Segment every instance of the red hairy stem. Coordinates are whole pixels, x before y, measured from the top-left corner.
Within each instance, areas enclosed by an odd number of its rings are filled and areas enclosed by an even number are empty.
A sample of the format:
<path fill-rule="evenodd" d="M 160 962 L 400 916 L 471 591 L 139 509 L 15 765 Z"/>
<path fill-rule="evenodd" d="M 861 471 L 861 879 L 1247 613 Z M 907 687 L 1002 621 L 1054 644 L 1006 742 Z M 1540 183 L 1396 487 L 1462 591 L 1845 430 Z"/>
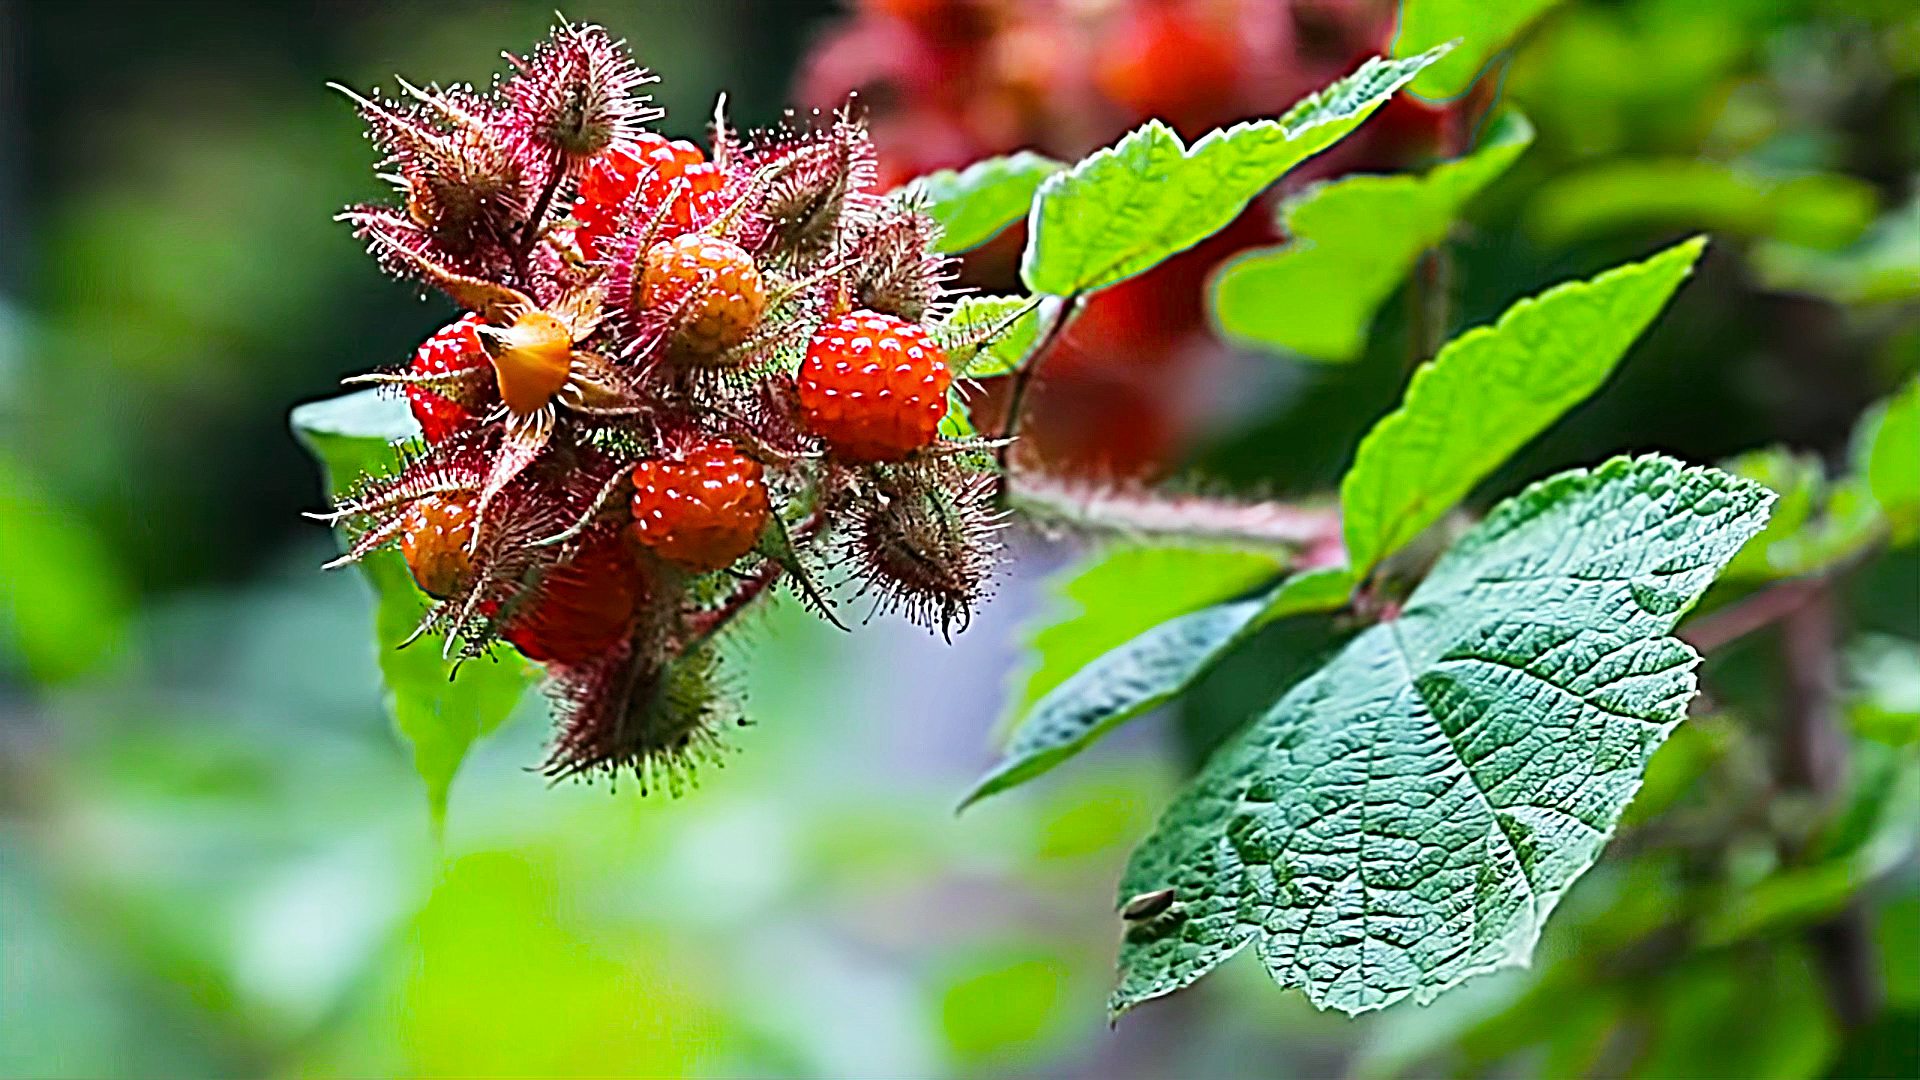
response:
<path fill-rule="evenodd" d="M 1104 486 L 1021 472 L 1011 478 L 1007 496 L 1012 507 L 1040 523 L 1139 537 L 1221 542 L 1302 550 L 1304 565 L 1333 565 L 1341 560 L 1339 514 L 1333 506 L 1302 506 L 1272 501 L 1242 501 L 1192 494 L 1170 494 L 1132 486 Z"/>

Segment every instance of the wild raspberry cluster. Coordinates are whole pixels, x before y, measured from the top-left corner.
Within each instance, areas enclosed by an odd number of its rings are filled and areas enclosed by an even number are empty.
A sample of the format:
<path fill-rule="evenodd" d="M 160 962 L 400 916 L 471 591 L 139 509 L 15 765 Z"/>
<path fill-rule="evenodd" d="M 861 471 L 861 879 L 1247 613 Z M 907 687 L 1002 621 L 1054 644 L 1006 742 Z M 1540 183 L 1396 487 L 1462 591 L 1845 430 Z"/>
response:
<path fill-rule="evenodd" d="M 936 225 L 908 197 L 876 194 L 874 149 L 862 124 L 846 110 L 742 139 L 716 110 L 710 151 L 645 130 L 659 115 L 638 91 L 653 80 L 599 26 L 563 25 L 489 88 L 401 85 L 400 99 L 353 96 L 400 204 L 352 206 L 342 215 L 386 270 L 439 289 L 466 311 L 422 344 L 410 364 L 349 380 L 405 393 L 421 430 L 392 474 L 365 477 L 332 514 L 352 537 L 344 563 L 396 546 L 431 603 L 417 634 L 441 636 L 449 656 L 475 658 L 503 645 L 545 665 L 559 716 L 547 771 L 554 776 L 623 772 L 676 788 L 693 761 L 713 756 L 721 724 L 737 715 L 717 666 L 718 633 L 769 588 L 780 584 L 830 619 L 838 567 L 878 604 L 896 605 L 946 633 L 965 625 L 995 566 L 991 443 L 941 434 L 968 361 L 994 329 L 955 325 Z"/>

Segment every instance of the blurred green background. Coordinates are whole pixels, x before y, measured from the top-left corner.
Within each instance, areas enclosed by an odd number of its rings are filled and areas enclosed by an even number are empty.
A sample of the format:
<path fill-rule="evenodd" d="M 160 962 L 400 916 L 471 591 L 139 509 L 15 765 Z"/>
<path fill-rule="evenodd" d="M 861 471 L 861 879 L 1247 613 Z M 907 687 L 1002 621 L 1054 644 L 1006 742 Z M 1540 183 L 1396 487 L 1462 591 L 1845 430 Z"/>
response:
<path fill-rule="evenodd" d="M 1893 856 L 1877 864 L 1869 920 L 1888 1009 L 1868 1031 L 1836 1024 L 1799 938 L 1701 953 L 1680 965 L 1653 946 L 1683 854 L 1627 848 L 1604 861 L 1566 903 L 1534 969 L 1483 979 L 1429 1010 L 1405 1006 L 1356 1021 L 1317 1014 L 1244 962 L 1109 1031 L 1102 1011 L 1116 937 L 1110 894 L 1122 860 L 1197 754 L 1252 708 L 1272 672 L 1221 672 L 1173 722 L 1132 732 L 1054 778 L 955 818 L 950 808 L 983 765 L 1024 620 L 1048 603 L 1038 582 L 1063 556 L 1030 543 L 1000 597 L 953 647 L 886 619 L 850 637 L 787 607 L 768 611 L 746 644 L 754 720 L 728 764 L 680 801 L 540 780 L 544 704 L 534 698 L 477 750 L 454 787 L 445 837 L 432 836 L 419 782 L 382 714 L 362 582 L 317 571 L 333 540 L 297 514 L 321 502 L 319 477 L 285 429 L 289 405 L 329 394 L 340 376 L 403 359 L 450 311 L 381 276 L 331 212 L 381 192 L 353 114 L 324 84 L 487 78 L 501 48 L 525 48 L 552 19 L 548 3 L 26 3 L 0 7 L 0 913 L 0 1073 L 19 1076 L 540 1075 L 1275 1077 L 1499 1067 L 1508 1075 L 1608 1074 L 1626 1060 L 1648 1075 L 1896 1075 L 1920 1053 L 1920 891 L 1902 802 L 1868 807 Z M 1488 318 L 1516 297 L 1704 228 L 1720 238 L 1701 275 L 1607 393 L 1526 453 L 1495 488 L 1621 449 L 1665 449 L 1704 461 L 1780 440 L 1837 458 L 1858 411 L 1919 365 L 1920 18 L 1903 3 L 1640 2 L 1563 4 L 1501 76 L 1542 132 L 1537 148 L 1483 200 L 1459 250 L 1460 324 Z M 604 22 L 659 74 L 668 133 L 697 136 L 721 88 L 743 125 L 777 121 L 805 49 L 845 14 L 832 2 L 568 3 L 567 17 Z M 1234 357 L 1258 393 L 1225 394 L 1190 451 L 1217 476 L 1287 492 L 1324 488 L 1403 379 L 1398 305 L 1388 305 L 1381 356 L 1338 370 Z M 1871 567 L 1856 592 L 1894 683 L 1892 710 L 1910 709 L 1920 584 L 1911 551 Z M 1653 796 L 1683 803 L 1735 754 L 1724 721 L 1689 725 L 1656 763 Z M 1764 680 L 1764 659 L 1734 655 L 1727 678 Z M 1279 637 L 1252 664 L 1291 656 Z"/>

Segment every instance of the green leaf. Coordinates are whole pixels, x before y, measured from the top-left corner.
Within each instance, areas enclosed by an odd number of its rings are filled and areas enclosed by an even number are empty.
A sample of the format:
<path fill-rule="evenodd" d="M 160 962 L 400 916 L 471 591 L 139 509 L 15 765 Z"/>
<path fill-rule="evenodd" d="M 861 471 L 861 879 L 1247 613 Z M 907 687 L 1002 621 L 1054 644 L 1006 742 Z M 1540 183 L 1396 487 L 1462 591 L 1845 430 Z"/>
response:
<path fill-rule="evenodd" d="M 375 633 L 380 667 L 387 685 L 387 707 L 401 735 L 411 744 L 416 769 L 425 784 L 435 823 L 443 822 L 451 782 L 472 742 L 500 726 L 535 678 L 532 668 L 517 657 L 467 662 L 457 667 L 442 658 L 431 642 L 422 641 L 401 649 L 400 644 L 413 632 L 430 601 L 416 587 L 400 555 L 391 549 L 376 552 L 358 564 L 375 597 Z M 395 461 L 394 443 L 419 434 L 404 399 L 369 390 L 297 407 L 290 418 L 295 433 L 324 469 L 331 493 L 341 495 L 364 472 L 391 469 Z"/>
<path fill-rule="evenodd" d="M 1289 202 L 1282 211 L 1282 227 L 1291 240 L 1283 246 L 1247 252 L 1231 261 L 1216 277 L 1212 292 L 1214 315 L 1224 334 L 1247 345 L 1286 350 L 1314 359 L 1348 362 L 1361 354 L 1373 315 L 1426 250 L 1440 244 L 1465 203 L 1505 170 L 1532 141 L 1533 130 L 1518 113 L 1507 113 L 1473 154 L 1438 166 L 1423 175 L 1356 176 L 1311 188 Z"/>
<path fill-rule="evenodd" d="M 1053 174 L 1041 186 L 1029 216 L 1029 238 L 1022 264 L 1022 279 L 1031 291 L 1067 297 L 1107 287 L 1148 269 L 1228 225 L 1251 200 L 1291 168 L 1346 136 L 1402 85 L 1446 52 L 1443 46 L 1404 60 L 1370 59 L 1354 73 L 1295 105 L 1282 118 L 1253 121 L 1208 133 L 1188 149 L 1172 129 L 1155 119 L 1064 172 Z"/>
<path fill-rule="evenodd" d="M 1510 307 L 1492 327 L 1477 327 L 1458 336 L 1413 374 L 1400 408 L 1377 423 L 1361 443 L 1341 486 L 1344 534 L 1350 563 L 1360 577 L 1442 517 L 1482 479 L 1566 411 L 1595 392 L 1690 271 L 1706 242 L 1698 237 L 1674 246 L 1645 261 L 1615 268 L 1587 281 L 1565 283 Z"/>
<path fill-rule="evenodd" d="M 1400 9 L 1399 29 L 1392 48 L 1395 56 L 1410 56 L 1446 42 L 1455 42 L 1455 50 L 1418 77 L 1410 89 L 1424 99 L 1450 99 L 1468 90 L 1488 60 L 1518 35 L 1532 21 L 1557 1 L 1547 0 L 1404 0 Z"/>
<path fill-rule="evenodd" d="M 1018 717 L 1096 658 L 1166 620 L 1236 596 L 1281 573 L 1284 559 L 1279 554 L 1224 547 L 1155 547 L 1125 546 L 1111 548 L 1063 572 L 1050 582 L 1049 592 L 1058 599 L 1023 633 L 1032 658 L 1010 715 Z"/>
<path fill-rule="evenodd" d="M 1546 246 L 1561 247 L 1598 237 L 1690 228 L 1759 238 L 1771 237 L 1819 249 L 1835 248 L 1855 240 L 1873 217 L 1877 201 L 1872 185 L 1841 173 L 1776 177 L 1696 158 L 1641 160 L 1614 160 L 1554 178 L 1539 188 L 1526 210 L 1527 229 Z"/>
<path fill-rule="evenodd" d="M 1032 298 L 1009 296 L 964 296 L 956 303 L 951 315 L 934 328 L 933 336 L 948 352 L 949 365 L 956 378 L 982 379 L 1011 373 L 1020 367 L 1036 345 L 1043 319 L 1057 316 L 1058 302 L 1050 299 L 1036 305 Z"/>
<path fill-rule="evenodd" d="M 1904 545 L 1920 537 L 1920 377 L 1910 381 L 1886 406 L 1867 445 L 1865 471 L 1871 494 L 1890 522 L 1894 543 Z"/>
<path fill-rule="evenodd" d="M 1035 193 L 1045 179 L 1066 167 L 1063 163 L 1026 150 L 980 161 L 960 170 L 943 170 L 921 177 L 913 183 L 926 199 L 925 209 L 942 225 L 943 233 L 937 249 L 955 254 L 983 244 L 1027 213 Z"/>
<path fill-rule="evenodd" d="M 1354 582 L 1345 568 L 1330 568 L 1294 574 L 1264 596 L 1210 607 L 1168 620 L 1091 661 L 1042 697 L 1012 733 L 1004 757 L 962 800 L 961 808 L 1051 770 L 1121 724 L 1185 692 L 1228 653 L 1267 624 L 1287 616 L 1335 610 L 1347 603 Z"/>
<path fill-rule="evenodd" d="M 1278 983 L 1303 988 L 1314 1005 L 1358 1014 L 1410 996 L 1423 1003 L 1473 975 L 1526 962 L 1545 920 L 1566 890 L 1594 861 L 1640 782 L 1642 769 L 1693 697 L 1695 654 L 1669 632 L 1743 542 L 1760 529 L 1773 496 L 1755 483 L 1657 457 L 1615 460 L 1545 480 L 1502 504 L 1445 555 L 1396 619 L 1367 629 L 1212 758 L 1132 857 L 1122 880 L 1121 897 L 1172 888 L 1175 904 L 1165 915 L 1131 924 L 1123 944 L 1115 1012 L 1187 986 L 1251 942 Z"/>

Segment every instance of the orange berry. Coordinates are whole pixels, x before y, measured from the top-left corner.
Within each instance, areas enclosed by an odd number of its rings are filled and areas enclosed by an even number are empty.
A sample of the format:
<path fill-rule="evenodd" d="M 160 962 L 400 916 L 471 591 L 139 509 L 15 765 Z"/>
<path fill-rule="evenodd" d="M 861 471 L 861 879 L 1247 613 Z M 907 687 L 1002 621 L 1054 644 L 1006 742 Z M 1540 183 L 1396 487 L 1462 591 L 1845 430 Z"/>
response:
<path fill-rule="evenodd" d="M 710 358 L 746 340 L 758 325 L 768 303 L 764 281 L 750 254 L 731 241 L 701 234 L 688 234 L 652 246 L 646 254 L 640 298 L 645 307 L 680 311 L 675 343 L 683 357 Z"/>
<path fill-rule="evenodd" d="M 633 469 L 633 540 L 666 561 L 696 573 L 724 569 L 753 549 L 768 522 L 770 511 L 761 464 L 742 455 L 734 445 L 722 442 L 707 442 L 685 449 L 673 458 L 643 461 Z"/>
<path fill-rule="evenodd" d="M 422 590 L 435 598 L 445 599 L 459 593 L 472 570 L 471 544 L 475 534 L 474 496 L 466 491 L 427 496 L 414 500 L 404 513 L 400 549 L 412 576 Z"/>
<path fill-rule="evenodd" d="M 809 431 L 824 440 L 835 455 L 853 462 L 896 461 L 933 442 L 948 408 L 947 394 L 953 380 L 944 352 L 920 326 L 892 316 L 862 309 L 829 321 L 815 331 L 799 370 L 798 389 L 803 420 Z"/>

